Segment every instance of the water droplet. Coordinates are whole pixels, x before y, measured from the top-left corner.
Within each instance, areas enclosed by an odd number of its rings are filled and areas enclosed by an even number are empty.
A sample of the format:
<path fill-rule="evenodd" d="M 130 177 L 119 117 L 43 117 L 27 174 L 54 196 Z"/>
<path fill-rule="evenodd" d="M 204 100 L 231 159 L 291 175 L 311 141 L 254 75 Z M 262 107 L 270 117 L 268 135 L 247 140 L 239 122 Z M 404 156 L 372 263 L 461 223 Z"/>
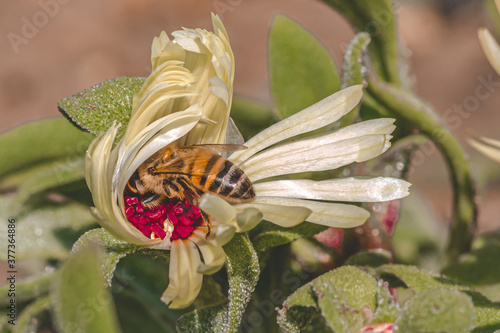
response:
<path fill-rule="evenodd" d="M 373 203 L 373 210 L 376 212 L 381 212 L 383 208 L 382 206 L 383 205 L 379 203 L 375 203 L 374 205 Z"/>
<path fill-rule="evenodd" d="M 43 230 L 40 228 L 36 228 L 34 231 L 36 236 L 41 236 L 43 234 Z"/>

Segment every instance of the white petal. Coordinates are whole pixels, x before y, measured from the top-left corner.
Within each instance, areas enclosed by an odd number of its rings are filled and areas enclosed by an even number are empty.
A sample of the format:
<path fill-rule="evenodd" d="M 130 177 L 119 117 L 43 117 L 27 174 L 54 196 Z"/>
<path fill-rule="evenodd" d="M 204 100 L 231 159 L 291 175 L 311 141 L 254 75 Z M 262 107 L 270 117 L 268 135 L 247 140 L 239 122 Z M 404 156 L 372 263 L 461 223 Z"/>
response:
<path fill-rule="evenodd" d="M 367 136 L 356 137 L 321 146 L 315 146 L 314 144 L 300 145 L 301 141 L 291 144 L 291 148 L 298 148 L 294 150 L 287 149 L 286 145 L 276 148 L 272 148 L 265 152 L 255 156 L 240 166 L 249 178 L 254 182 L 261 179 L 280 175 L 307 172 L 331 170 L 355 162 L 363 162 L 379 155 L 386 151 L 390 146 L 391 135 L 365 135 Z M 274 149 L 280 150 L 280 154 L 275 153 Z"/>
<path fill-rule="evenodd" d="M 215 195 L 209 193 L 205 193 L 199 200 L 199 206 L 204 212 L 212 217 L 217 220 L 219 224 L 230 225 L 236 228 L 235 221 L 237 212 L 235 208 L 228 203 L 223 199 Z"/>
<path fill-rule="evenodd" d="M 236 231 L 236 229 L 233 225 L 214 224 L 211 229 L 211 234 L 209 238 L 214 241 L 219 245 L 222 246 L 226 244 L 233 238 Z"/>
<path fill-rule="evenodd" d="M 201 53 L 205 50 L 202 49 L 203 45 L 199 41 L 199 35 L 195 29 L 191 29 L 183 28 L 185 29 L 172 32 L 172 36 L 175 36 L 174 42 L 178 44 L 188 51 L 196 53 Z"/>
<path fill-rule="evenodd" d="M 227 107 L 229 104 L 229 91 L 227 86 L 226 83 L 219 78 L 217 77 L 213 77 L 209 79 L 210 84 L 209 91 L 216 96 L 223 100 Z"/>
<path fill-rule="evenodd" d="M 151 48 L 151 55 L 152 69 L 154 70 L 159 64 L 158 59 L 161 57 L 163 52 L 166 48 L 170 41 L 165 31 L 162 31 L 159 36 L 154 38 L 153 41 Z"/>
<path fill-rule="evenodd" d="M 202 255 L 202 262 L 198 268 L 197 271 L 202 274 L 212 274 L 218 271 L 224 265 L 226 257 L 222 247 L 206 239 L 204 233 L 200 231 L 195 231 L 192 236 L 188 239 L 192 241 L 197 245 L 198 249 Z"/>
<path fill-rule="evenodd" d="M 355 85 L 342 90 L 301 111 L 279 122 L 264 130 L 245 143 L 248 149 L 244 151 L 235 152 L 230 158 L 233 163 L 239 164 L 258 152 L 274 144 L 289 138 L 318 129 L 334 122 L 354 108 L 359 102 L 362 96 L 362 85 Z"/>
<path fill-rule="evenodd" d="M 203 275 L 196 271 L 201 264 L 200 256 L 195 244 L 187 240 L 183 241 L 177 240 L 172 243 L 170 254 L 169 273 L 169 283 L 167 288 L 160 299 L 172 309 L 178 309 L 187 307 L 193 302 L 201 290 Z"/>
<path fill-rule="evenodd" d="M 483 50 L 490 63 L 494 68 L 497 73 L 500 74 L 500 46 L 490 32 L 486 28 L 481 28 L 478 32 L 480 43 Z"/>
<path fill-rule="evenodd" d="M 259 197 L 250 204 L 258 208 L 262 203 L 271 206 L 275 206 L 281 210 L 284 207 L 302 207 L 310 209 L 312 212 L 309 216 L 305 218 L 305 221 L 330 227 L 349 228 L 358 226 L 364 223 L 370 215 L 370 213 L 364 209 L 353 205 L 336 203 L 330 203 L 296 199 L 272 197 Z M 264 213 L 264 219 L 267 219 L 265 215 Z"/>
<path fill-rule="evenodd" d="M 393 124 L 396 119 L 386 118 L 381 118 L 379 119 L 369 120 L 345 127 L 340 130 L 315 136 L 308 139 L 302 139 L 295 142 L 280 145 L 254 156 L 240 165 L 242 168 L 255 164 L 262 163 L 264 160 L 278 156 L 283 156 L 291 153 L 296 154 L 304 152 L 312 148 L 326 145 L 345 140 L 363 136 L 380 134 L 380 135 L 392 133 L 395 128 Z"/>
<path fill-rule="evenodd" d="M 500 163 L 500 141 L 495 140 L 484 137 L 476 136 L 468 138 L 467 142 L 474 148 L 489 158 L 499 163 Z"/>
<path fill-rule="evenodd" d="M 206 192 L 199 200 L 199 208 L 216 220 L 216 221 L 220 228 L 222 225 L 231 226 L 232 229 L 227 231 L 232 235 L 236 232 L 244 232 L 253 228 L 262 218 L 262 214 L 257 209 L 251 208 L 242 209 L 238 210 L 236 209 L 223 199 L 215 195 Z M 219 242 L 222 235 L 215 234 L 219 237 Z"/>
<path fill-rule="evenodd" d="M 237 232 L 244 232 L 248 231 L 252 229 L 261 221 L 263 217 L 263 213 L 257 209 L 253 207 L 249 207 L 244 209 L 237 214 L 236 218 L 238 229 L 237 227 Z"/>
<path fill-rule="evenodd" d="M 113 200 L 111 181 L 112 172 L 117 157 L 116 150 L 111 151 L 118 127 L 113 124 L 107 132 L 97 137 L 92 143 L 87 151 L 85 163 L 85 175 L 87 184 L 92 194 L 95 208 L 91 208 L 91 212 L 105 229 L 117 237 L 133 244 L 146 245 L 150 245 L 158 243 L 145 236 L 128 222 L 123 212 L 119 210 L 117 204 Z"/>
<path fill-rule="evenodd" d="M 297 206 L 292 207 L 288 205 L 270 204 L 261 201 L 257 199 L 251 202 L 234 206 L 239 210 L 242 209 L 247 209 L 254 208 L 260 211 L 263 215 L 263 219 L 264 219 L 282 227 L 292 227 L 297 225 L 304 221 L 311 213 L 311 210 L 305 207 Z"/>
<path fill-rule="evenodd" d="M 303 179 L 301 180 L 282 180 L 259 183 L 254 185 L 257 196 L 282 197 L 332 201 L 371 202 L 379 202 L 397 199 L 407 196 L 409 194 L 408 189 L 411 184 L 403 180 L 394 178 L 384 177 L 377 177 L 368 179 L 350 178 L 316 181 Z"/>

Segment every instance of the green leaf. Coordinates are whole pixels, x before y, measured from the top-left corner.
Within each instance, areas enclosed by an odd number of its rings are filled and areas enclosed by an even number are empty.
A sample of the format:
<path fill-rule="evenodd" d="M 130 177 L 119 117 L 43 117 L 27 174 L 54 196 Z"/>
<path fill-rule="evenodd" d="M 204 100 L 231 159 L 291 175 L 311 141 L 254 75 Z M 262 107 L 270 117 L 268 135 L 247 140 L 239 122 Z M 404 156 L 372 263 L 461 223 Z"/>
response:
<path fill-rule="evenodd" d="M 377 307 L 373 315 L 372 323 L 393 323 L 396 319 L 400 311 L 400 307 L 397 301 L 391 293 L 388 286 L 388 283 L 380 279 L 377 284 Z"/>
<path fill-rule="evenodd" d="M 258 233 L 252 237 L 252 241 L 257 252 L 257 253 L 261 253 L 271 248 L 289 243 L 297 239 L 305 237 L 309 237 L 319 233 L 320 232 L 327 229 L 327 227 L 322 226 L 310 223 L 302 223 L 295 227 L 289 228 L 283 228 L 270 223 L 265 223 L 261 222 L 261 225 L 258 230 Z"/>
<path fill-rule="evenodd" d="M 52 164 L 28 178 L 20 185 L 16 194 L 13 199 L 11 210 L 11 215 L 18 215 L 24 207 L 22 206 L 27 206 L 32 198 L 48 191 L 56 189 L 79 181 L 84 179 L 84 161 L 83 157 L 79 157 L 69 166 L 63 166 L 58 162 Z"/>
<path fill-rule="evenodd" d="M 392 257 L 392 254 L 388 251 L 382 250 L 370 252 L 365 251 L 356 253 L 348 258 L 345 264 L 348 265 L 360 266 L 377 267 L 387 264 Z"/>
<path fill-rule="evenodd" d="M 52 297 L 53 299 L 54 317 L 59 331 L 71 333 L 76 331 L 87 332 L 104 332 L 111 333 L 120 331 L 112 297 L 109 291 L 105 286 L 105 280 L 100 267 L 102 260 L 101 249 L 95 244 L 81 249 L 72 255 L 69 259 L 63 266 L 57 276 L 54 280 Z"/>
<path fill-rule="evenodd" d="M 103 253 L 101 253 L 101 269 L 104 274 L 104 277 L 108 285 L 111 285 L 111 281 L 117 265 L 120 260 L 127 255 L 136 252 L 143 247 L 119 240 L 102 228 L 98 228 L 89 231 L 82 235 L 74 245 L 72 251 L 73 253 L 77 252 L 82 248 L 84 248 L 90 244 L 95 243 L 100 244 L 103 249 Z"/>
<path fill-rule="evenodd" d="M 488 285 L 500 284 L 500 266 L 498 263 L 498 258 L 500 258 L 500 243 L 497 238 L 499 233 L 486 236 L 482 236 L 473 243 L 474 247 L 473 251 L 468 254 L 462 255 L 459 262 L 448 267 L 443 270 L 443 273 L 459 281 L 460 282 L 473 287 Z"/>
<path fill-rule="evenodd" d="M 269 37 L 269 61 L 271 90 L 278 116 L 282 119 L 287 117 L 315 103 L 339 90 L 340 80 L 337 70 L 328 52 L 319 41 L 296 22 L 283 15 L 278 15 L 274 18 Z"/>
<path fill-rule="evenodd" d="M 379 272 L 392 274 L 402 281 L 415 292 L 418 293 L 425 290 L 439 288 L 443 288 L 462 289 L 467 290 L 467 287 L 458 285 L 450 279 L 444 276 L 432 274 L 413 266 L 392 264 L 379 267 Z"/>
<path fill-rule="evenodd" d="M 320 309 L 322 317 L 324 318 L 328 326 L 336 333 L 357 333 L 363 328 L 364 318 L 362 312 L 357 311 L 346 306 L 346 301 L 344 293 L 339 289 L 328 283 L 314 282 L 312 284 L 314 293 L 317 299 L 318 308 Z"/>
<path fill-rule="evenodd" d="M 16 302 L 24 302 L 39 298 L 48 293 L 49 291 L 50 284 L 54 276 L 52 272 L 48 273 L 44 273 L 27 277 L 16 282 Z M 0 295 L 7 295 L 9 291 L 10 287 L 10 283 L 0 286 Z M 6 305 L 10 302 L 9 298 L 4 297 L 0 299 L 0 305 L 2 306 Z"/>
<path fill-rule="evenodd" d="M 27 307 L 23 309 L 17 320 L 16 324 L 13 328 L 13 333 L 18 333 L 33 332 L 37 331 L 36 317 L 43 311 L 47 311 L 50 307 L 51 303 L 51 299 L 48 297 L 44 297 L 38 299 L 32 303 L 30 303 Z"/>
<path fill-rule="evenodd" d="M 87 207 L 74 203 L 57 206 L 49 206 L 15 217 L 16 223 L 16 259 L 20 260 L 30 258 L 62 259 L 67 257 L 73 244 L 83 232 L 88 229 L 97 222 L 90 213 Z M 4 230 L 7 230 L 8 219 L 14 218 L 8 215 L 8 211 L 12 203 L 12 196 L 0 196 L 0 224 Z M 8 244 L 7 233 L 0 233 L 0 246 L 7 248 L 6 244 Z M 7 253 L 0 253 L 0 260 L 6 260 Z"/>
<path fill-rule="evenodd" d="M 218 305 L 197 309 L 180 317 L 177 322 L 176 328 L 178 333 L 207 333 L 220 332 L 213 329 L 217 326 L 218 322 L 224 321 L 227 313 L 228 308 L 226 303 Z"/>
<path fill-rule="evenodd" d="M 359 325 L 360 319 L 364 318 L 362 314 L 362 309 L 366 307 L 374 311 L 376 307 L 377 287 L 377 283 L 375 279 L 364 271 L 352 266 L 343 266 L 324 274 L 298 289 L 291 295 L 287 298 L 283 304 L 283 308 L 279 310 L 278 322 L 283 329 L 293 332 L 298 332 L 306 328 L 312 320 L 315 313 L 318 313 L 318 306 L 328 318 L 324 317 L 330 325 L 336 329 L 343 329 L 344 325 L 344 321 L 350 322 L 355 316 L 355 320 Z M 343 306 L 339 306 L 339 301 Z M 329 306 L 333 308 L 328 310 Z M 332 300 L 327 299 L 329 296 Z M 333 309 L 337 310 L 332 313 Z"/>
<path fill-rule="evenodd" d="M 88 146 L 92 140 L 94 136 L 77 130 L 64 119 L 60 118 L 51 118 L 43 120 L 29 123 L 15 128 L 0 135 L 0 150 L 2 153 L 2 162 L 0 165 L 0 179 L 12 173 L 20 171 L 24 169 L 33 167 L 38 163 L 64 158 L 64 163 L 70 164 L 75 158 L 85 155 Z"/>
<path fill-rule="evenodd" d="M 393 5 L 391 0 L 374 0 L 370 1 L 358 0 L 345 1 L 343 0 L 322 0 L 326 3 L 332 6 L 341 12 L 355 28 L 359 32 L 365 32 L 369 34 L 372 40 L 368 47 L 370 58 L 370 63 L 377 75 L 386 81 L 401 85 L 410 86 L 410 81 L 408 77 L 405 60 L 401 54 L 398 42 L 396 22 Z"/>
<path fill-rule="evenodd" d="M 114 300 L 117 308 L 117 313 L 122 329 L 123 333 L 152 332 L 175 332 L 175 320 L 169 316 L 169 312 L 164 305 L 158 304 L 155 302 L 151 302 L 148 298 L 143 296 L 138 290 L 128 289 L 121 289 L 117 291 L 113 291 Z"/>
<path fill-rule="evenodd" d="M 116 140 L 120 139 L 124 132 L 130 119 L 133 102 L 133 97 L 141 88 L 144 83 L 146 78 L 133 76 L 126 76 L 104 81 L 70 97 L 65 98 L 59 101 L 58 108 L 61 113 L 71 121 L 74 125 L 83 130 L 97 135 L 101 132 L 107 131 L 114 121 L 121 125 Z"/>
<path fill-rule="evenodd" d="M 245 139 L 248 139 L 274 123 L 274 116 L 270 107 L 267 105 L 261 102 L 247 98 L 239 97 L 234 97 L 232 102 L 231 113 L 231 117 L 234 121 L 240 131 Z"/>
<path fill-rule="evenodd" d="M 445 277 L 432 274 L 419 269 L 413 266 L 395 265 L 386 265 L 379 268 L 380 273 L 389 273 L 395 276 L 409 287 L 414 290 L 417 294 L 424 291 L 445 288 L 453 290 L 459 290 L 465 293 L 471 297 L 474 304 L 477 317 L 477 328 L 472 332 L 477 333 L 485 333 L 492 332 L 496 329 L 500 329 L 500 304 L 492 302 L 478 292 L 471 291 L 468 287 L 455 284 L 455 282 Z"/>
<path fill-rule="evenodd" d="M 439 289 L 428 289 L 417 294 L 406 303 L 400 315 L 395 324 L 400 332 L 443 332 L 466 333 L 471 331 L 475 326 L 476 318 L 476 314 L 472 300 L 469 296 L 462 292 L 445 288 Z"/>
<path fill-rule="evenodd" d="M 235 235 L 231 241 L 223 247 L 226 254 L 226 267 L 228 276 L 229 288 L 228 297 L 229 301 L 227 313 L 225 315 L 225 320 L 221 321 L 217 321 L 216 332 L 233 332 L 237 331 L 242 319 L 243 314 L 258 281 L 260 272 L 259 261 L 257 255 L 247 234 L 241 233 Z"/>
<path fill-rule="evenodd" d="M 495 332 L 500 329 L 500 303 L 493 303 L 480 293 L 476 292 L 469 291 L 465 291 L 472 299 L 474 303 L 475 308 L 477 317 L 477 322 L 476 327 L 473 331 L 473 333 L 486 333 Z"/>
<path fill-rule="evenodd" d="M 170 310 L 160 299 L 162 292 L 166 289 L 168 281 L 168 261 L 166 261 L 164 256 L 155 256 L 160 252 L 147 252 L 147 254 L 141 251 L 121 259 L 115 272 L 112 287 L 112 291 L 114 296 L 117 309 L 118 317 L 124 333 L 149 332 L 175 332 L 175 325 L 176 321 L 180 315 L 186 312 L 186 310 Z M 167 254 L 169 251 L 161 251 Z"/>

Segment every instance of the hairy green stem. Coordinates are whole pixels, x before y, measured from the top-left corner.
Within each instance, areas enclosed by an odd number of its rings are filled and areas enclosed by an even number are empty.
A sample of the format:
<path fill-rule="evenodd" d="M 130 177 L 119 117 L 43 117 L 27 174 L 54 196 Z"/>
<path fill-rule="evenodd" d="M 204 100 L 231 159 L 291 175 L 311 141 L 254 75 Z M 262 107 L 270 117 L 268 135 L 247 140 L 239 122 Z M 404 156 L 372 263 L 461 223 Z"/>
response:
<path fill-rule="evenodd" d="M 23 302 L 32 300 L 48 294 L 49 290 L 50 284 L 54 277 L 53 273 L 43 273 L 43 274 L 32 276 L 17 282 L 16 291 L 16 302 Z M 10 283 L 6 283 L 0 287 L 0 295 L 6 295 L 9 293 Z M 0 306 L 4 306 L 10 304 L 10 298 L 5 297 L 0 299 Z"/>
<path fill-rule="evenodd" d="M 454 210 L 453 218 L 450 228 L 450 236 L 447 251 L 449 262 L 456 261 L 459 255 L 469 251 L 476 226 L 477 208 L 475 201 L 475 189 L 463 149 L 451 132 L 445 127 L 433 113 L 432 109 L 414 96 L 407 92 L 385 83 L 372 76 L 369 80 L 368 91 L 370 95 L 386 107 L 395 117 L 408 123 L 419 130 L 434 142 L 444 157 L 449 170 L 453 187 L 453 198 Z"/>
<path fill-rule="evenodd" d="M 26 306 L 23 311 L 18 318 L 17 324 L 13 326 L 12 333 L 19 333 L 30 332 L 33 330 L 37 329 L 36 324 L 35 325 L 32 319 L 40 313 L 49 309 L 51 305 L 51 300 L 49 296 L 47 296 L 38 299 Z"/>
<path fill-rule="evenodd" d="M 228 297 L 229 301 L 226 320 L 225 322 L 219 321 L 215 331 L 218 332 L 238 332 L 244 313 L 259 278 L 260 273 L 260 269 L 258 257 L 250 240 L 246 233 L 237 233 L 229 243 L 224 246 L 224 250 L 226 254 L 226 267 L 228 275 L 229 289 L 229 293 Z"/>

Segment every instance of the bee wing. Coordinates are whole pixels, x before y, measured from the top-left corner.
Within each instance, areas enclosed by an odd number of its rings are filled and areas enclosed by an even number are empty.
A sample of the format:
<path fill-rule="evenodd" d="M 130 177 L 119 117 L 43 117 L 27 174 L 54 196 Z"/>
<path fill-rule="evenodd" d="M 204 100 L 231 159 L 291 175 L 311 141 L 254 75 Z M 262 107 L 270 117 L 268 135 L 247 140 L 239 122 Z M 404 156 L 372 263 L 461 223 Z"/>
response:
<path fill-rule="evenodd" d="M 201 148 L 191 149 L 198 146 L 192 146 L 182 147 L 190 149 L 185 153 L 181 153 L 177 159 L 168 163 L 160 164 L 156 167 L 155 174 L 171 174 L 186 175 L 198 177 L 202 177 L 210 175 L 210 172 L 215 162 L 223 157 L 219 155 L 215 154 L 211 151 L 200 152 L 202 147 L 207 145 L 199 145 Z M 211 144 L 206 146 L 212 146 Z"/>
<path fill-rule="evenodd" d="M 193 148 L 195 149 L 200 148 L 204 148 L 209 149 L 220 154 L 226 152 L 233 152 L 235 151 L 247 149 L 247 147 L 243 145 L 237 144 L 201 144 L 197 145 L 185 146 L 185 148 Z"/>

